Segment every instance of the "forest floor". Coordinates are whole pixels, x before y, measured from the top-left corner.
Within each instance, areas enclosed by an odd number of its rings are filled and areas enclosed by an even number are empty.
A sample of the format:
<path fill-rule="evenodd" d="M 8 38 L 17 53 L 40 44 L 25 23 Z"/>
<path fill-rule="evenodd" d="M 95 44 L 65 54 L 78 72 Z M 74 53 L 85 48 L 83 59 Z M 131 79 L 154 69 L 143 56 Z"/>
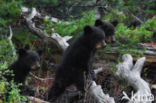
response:
<path fill-rule="evenodd" d="M 129 86 L 127 82 L 116 76 L 115 71 L 116 73 L 115 67 L 117 63 L 114 61 L 107 60 L 109 61 L 107 61 L 101 58 L 99 59 L 98 59 L 94 62 L 94 66 L 98 68 L 98 67 L 102 67 L 103 69 L 103 71 L 98 74 L 97 77 L 97 84 L 101 85 L 102 88 L 104 92 L 105 93 L 109 94 L 111 97 L 115 97 L 116 103 L 119 103 L 122 96 L 122 92 L 125 91 L 130 93 L 129 91 L 134 89 L 130 86 Z M 29 85 L 34 88 L 36 88 L 36 90 L 35 97 L 43 99 L 47 98 L 47 93 L 48 89 L 52 86 L 54 77 L 55 77 L 54 70 L 55 72 L 56 68 L 51 68 L 53 69 L 53 73 L 52 71 L 44 70 L 34 71 L 33 74 L 35 75 L 37 74 L 39 78 L 44 78 L 42 79 L 48 78 L 46 79 L 51 78 L 50 80 L 45 80 L 37 79 L 31 76 L 28 78 L 30 82 Z M 74 91 L 76 91 L 77 90 L 75 86 L 71 85 L 73 86 L 68 87 L 67 90 Z M 147 74 L 143 73 L 142 74 L 143 78 L 146 77 Z M 153 80 L 148 79 L 148 82 L 150 82 Z M 156 93 L 153 94 L 156 96 Z"/>

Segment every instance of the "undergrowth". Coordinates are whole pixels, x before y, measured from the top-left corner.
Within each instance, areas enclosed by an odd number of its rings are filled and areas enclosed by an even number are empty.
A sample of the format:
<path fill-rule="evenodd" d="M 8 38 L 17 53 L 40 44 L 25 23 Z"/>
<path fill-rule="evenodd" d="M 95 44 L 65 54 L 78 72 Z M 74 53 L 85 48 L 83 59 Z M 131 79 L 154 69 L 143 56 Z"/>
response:
<path fill-rule="evenodd" d="M 11 49 L 11 47 L 8 40 L 6 39 L 2 40 L 0 42 L 0 103 L 20 103 L 21 101 L 25 101 L 27 100 L 26 97 L 22 96 L 20 93 L 19 85 L 20 86 L 23 84 L 15 84 L 13 80 L 9 82 L 7 80 L 4 75 L 12 75 L 12 76 L 14 75 L 13 72 L 7 69 L 8 68 L 8 64 L 9 65 L 15 60 L 16 56 L 13 56 L 12 52 L 14 52 Z M 6 96 L 7 95 L 9 96 Z"/>

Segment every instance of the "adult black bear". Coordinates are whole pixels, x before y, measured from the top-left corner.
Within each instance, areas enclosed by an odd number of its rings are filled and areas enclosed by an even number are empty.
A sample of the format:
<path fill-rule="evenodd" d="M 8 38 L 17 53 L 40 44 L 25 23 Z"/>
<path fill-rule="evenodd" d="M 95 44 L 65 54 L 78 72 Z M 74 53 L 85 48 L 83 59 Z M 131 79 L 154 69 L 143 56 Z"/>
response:
<path fill-rule="evenodd" d="M 111 43 L 115 42 L 115 35 L 114 37 L 115 33 L 115 27 L 117 26 L 118 22 L 117 20 L 111 21 L 113 22 L 108 22 L 102 21 L 99 19 L 95 21 L 95 26 L 100 28 L 105 32 L 106 38 L 106 42 Z"/>
<path fill-rule="evenodd" d="M 79 90 L 82 92 L 84 92 L 84 72 L 88 73 L 92 67 L 93 58 L 98 48 L 99 49 L 104 48 L 106 45 L 105 40 L 105 36 L 104 32 L 100 29 L 96 27 L 87 26 L 85 27 L 84 28 L 84 33 L 75 39 L 71 44 L 66 50 L 64 54 L 62 59 L 57 68 L 55 79 L 53 85 L 50 90 L 48 94 L 48 100 L 50 101 L 54 101 L 65 91 L 66 87 L 71 85 L 74 84 L 77 88 Z"/>
<path fill-rule="evenodd" d="M 19 54 L 17 55 L 19 55 L 17 60 L 11 65 L 8 68 L 8 69 L 13 71 L 14 76 L 8 75 L 10 76 L 6 76 L 6 79 L 9 80 L 7 81 L 14 80 L 15 83 L 24 83 L 25 80 L 27 75 L 29 74 L 30 70 L 39 69 L 40 67 L 40 55 L 42 51 L 42 50 L 35 51 L 29 50 L 29 46 L 27 46 L 23 49 L 19 49 L 17 53 Z"/>

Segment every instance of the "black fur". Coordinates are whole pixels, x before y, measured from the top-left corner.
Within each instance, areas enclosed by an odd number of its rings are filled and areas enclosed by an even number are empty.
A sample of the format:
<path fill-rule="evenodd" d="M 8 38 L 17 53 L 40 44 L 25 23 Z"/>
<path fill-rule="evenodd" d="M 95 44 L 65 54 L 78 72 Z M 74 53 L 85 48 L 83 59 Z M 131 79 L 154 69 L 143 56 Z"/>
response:
<path fill-rule="evenodd" d="M 115 42 L 115 36 L 114 38 L 115 32 L 115 27 L 117 26 L 118 22 L 117 20 L 111 21 L 113 22 L 108 22 L 102 21 L 98 19 L 98 20 L 95 21 L 95 26 L 96 26 L 100 28 L 104 31 L 106 36 L 106 40 L 108 43 L 112 43 Z"/>
<path fill-rule="evenodd" d="M 152 37 L 151 37 L 154 42 L 156 41 L 156 31 L 154 31 Z"/>
<path fill-rule="evenodd" d="M 48 94 L 48 100 L 50 101 L 54 101 L 65 91 L 66 87 L 72 85 L 70 84 L 75 84 L 76 88 L 82 92 L 84 92 L 84 72 L 88 73 L 92 67 L 91 68 L 93 60 L 93 59 L 97 49 L 96 50 L 96 45 L 101 42 L 102 42 L 105 47 L 106 45 L 104 41 L 105 40 L 105 36 L 104 32 L 100 29 L 96 27 L 94 27 L 86 26 L 84 29 L 84 33 L 75 39 L 71 44 L 66 50 L 64 54 L 62 59 L 57 68 L 56 75 L 53 86 L 51 88 Z"/>
<path fill-rule="evenodd" d="M 40 56 L 41 52 L 40 50 L 36 51 L 29 50 L 29 47 L 27 46 L 23 49 L 19 49 L 17 53 L 19 54 L 17 55 L 19 55 L 17 60 L 11 65 L 7 68 L 13 71 L 14 76 L 8 75 L 10 76 L 6 76 L 6 77 L 8 81 L 13 80 L 14 80 L 15 83 L 24 83 L 25 80 L 27 75 L 29 74 L 30 70 L 35 69 L 39 69 L 40 67 L 40 59 L 39 54 Z"/>

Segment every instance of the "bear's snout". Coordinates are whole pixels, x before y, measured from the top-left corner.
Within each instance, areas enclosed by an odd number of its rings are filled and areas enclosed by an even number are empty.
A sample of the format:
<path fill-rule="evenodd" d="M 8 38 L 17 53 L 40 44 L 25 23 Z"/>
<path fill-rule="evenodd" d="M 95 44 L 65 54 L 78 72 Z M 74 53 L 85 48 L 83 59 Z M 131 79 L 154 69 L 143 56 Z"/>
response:
<path fill-rule="evenodd" d="M 104 39 L 103 41 L 102 41 L 98 43 L 97 42 L 96 49 L 100 49 L 105 48 L 107 44 L 106 43 Z"/>
<path fill-rule="evenodd" d="M 40 69 L 40 63 L 39 62 L 35 62 L 34 65 L 31 66 L 32 71 L 33 70 Z"/>

